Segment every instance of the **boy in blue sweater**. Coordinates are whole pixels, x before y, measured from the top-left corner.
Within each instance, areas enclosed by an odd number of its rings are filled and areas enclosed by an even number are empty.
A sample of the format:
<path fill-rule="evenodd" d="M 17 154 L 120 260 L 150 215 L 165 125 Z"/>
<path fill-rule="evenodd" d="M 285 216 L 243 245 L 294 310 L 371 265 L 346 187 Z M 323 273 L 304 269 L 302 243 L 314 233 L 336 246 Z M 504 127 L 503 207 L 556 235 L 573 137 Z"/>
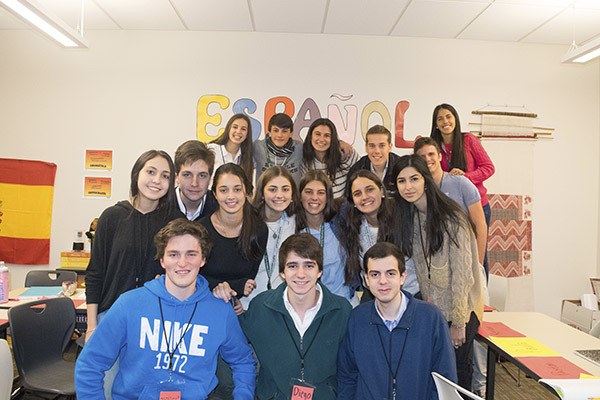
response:
<path fill-rule="evenodd" d="M 119 359 L 119 369 L 112 390 L 112 399 L 155 399 L 164 398 L 191 399 L 205 399 L 218 383 L 215 374 L 218 354 L 232 367 L 235 388 L 233 393 L 236 400 L 253 400 L 255 384 L 255 363 L 250 349 L 231 305 L 213 297 L 204 278 L 198 275 L 199 269 L 203 266 L 212 246 L 206 230 L 203 226 L 181 218 L 168 223 L 155 237 L 158 258 L 166 274 L 146 283 L 144 287 L 132 290 L 120 296 L 97 327 L 96 332 L 86 344 L 76 364 L 75 383 L 78 399 L 104 399 L 103 381 L 105 372 Z"/>
<path fill-rule="evenodd" d="M 375 299 L 360 305 L 351 312 L 346 335 L 339 348 L 337 367 L 338 391 L 337 398 L 341 400 L 366 399 L 409 399 L 438 400 L 438 395 L 430 372 L 435 371 L 453 381 L 457 379 L 455 357 L 449 334 L 448 324 L 437 307 L 414 298 L 408 293 L 400 290 L 406 275 L 403 255 L 398 247 L 390 243 L 378 242 L 365 253 L 363 263 L 366 282 Z"/>

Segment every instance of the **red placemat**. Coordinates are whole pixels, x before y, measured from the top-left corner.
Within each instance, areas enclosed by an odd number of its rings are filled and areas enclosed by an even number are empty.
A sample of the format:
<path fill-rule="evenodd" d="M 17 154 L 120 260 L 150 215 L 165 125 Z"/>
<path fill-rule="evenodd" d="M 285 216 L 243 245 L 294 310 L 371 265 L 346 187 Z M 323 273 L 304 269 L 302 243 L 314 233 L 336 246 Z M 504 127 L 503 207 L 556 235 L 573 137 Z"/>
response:
<path fill-rule="evenodd" d="M 590 374 L 588 372 L 562 357 L 517 357 L 518 360 L 543 379 L 580 379 L 580 374 Z"/>
<path fill-rule="evenodd" d="M 83 300 L 79 299 L 80 300 L 72 300 L 74 304 L 74 307 L 77 308 L 81 305 L 85 303 L 86 301 L 87 300 Z"/>
<path fill-rule="evenodd" d="M 484 321 L 480 326 L 478 332 L 481 336 L 483 336 L 487 338 L 492 337 L 526 337 L 523 334 L 510 328 L 504 324 L 500 322 L 490 322 Z"/>

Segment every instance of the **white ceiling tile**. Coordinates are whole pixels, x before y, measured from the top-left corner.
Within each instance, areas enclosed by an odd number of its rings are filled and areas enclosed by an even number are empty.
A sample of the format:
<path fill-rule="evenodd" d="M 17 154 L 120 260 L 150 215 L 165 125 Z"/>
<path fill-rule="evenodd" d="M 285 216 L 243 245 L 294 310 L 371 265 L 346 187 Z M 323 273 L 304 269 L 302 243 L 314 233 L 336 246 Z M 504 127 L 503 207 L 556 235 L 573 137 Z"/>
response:
<path fill-rule="evenodd" d="M 459 33 L 480 13 L 487 7 L 487 3 L 477 2 L 458 2 L 425 0 L 421 1 L 413 1 L 409 6 L 391 35 L 402 36 L 453 38 Z"/>
<path fill-rule="evenodd" d="M 68 25 L 74 29 L 80 24 L 82 4 L 82 0 L 45 0 L 43 4 L 47 7 L 46 8 L 64 21 Z M 98 29 L 119 29 L 119 26 L 115 24 L 103 10 L 99 8 L 95 2 L 90 0 L 83 1 L 84 19 L 84 31 Z"/>
<path fill-rule="evenodd" d="M 600 1 L 596 0 L 577 0 L 574 4 L 574 8 L 583 8 L 596 9 L 600 9 Z"/>
<path fill-rule="evenodd" d="M 71 28 L 76 29 L 80 23 L 82 0 L 45 0 L 39 4 L 51 14 L 61 19 Z M 85 0 L 84 5 L 84 31 L 96 29 L 120 29 L 92 0 Z M 21 23 L 19 18 L 0 7 L 0 29 L 19 29 Z M 22 23 L 21 27 L 29 29 L 29 25 Z"/>
<path fill-rule="evenodd" d="M 488 40 L 495 41 L 516 41 L 523 37 L 537 28 L 548 20 L 562 11 L 561 8 L 553 7 L 507 4 L 493 3 L 470 25 L 459 36 L 460 39 Z"/>
<path fill-rule="evenodd" d="M 195 0 L 172 0 L 173 4 L 189 30 L 234 31 L 253 31 L 247 0 L 205 0 L 201 1 Z"/>
<path fill-rule="evenodd" d="M 522 42 L 535 43 L 558 44 L 569 44 L 574 40 L 579 44 L 596 36 L 600 33 L 600 9 L 583 9 L 575 8 L 573 9 L 568 9 L 523 39 Z"/>
<path fill-rule="evenodd" d="M 388 35 L 394 26 L 406 6 L 410 0 L 369 1 L 370 0 L 330 0 L 329 10 L 325 26 L 324 33 L 339 34 Z"/>
<path fill-rule="evenodd" d="M 250 0 L 251 8 L 255 23 L 256 30 L 260 32 L 280 32 L 303 33 L 320 33 L 321 31 L 327 0 Z"/>
<path fill-rule="evenodd" d="M 489 4 L 496 0 L 438 0 L 436 1 L 442 2 L 461 3 L 482 3 Z M 423 1 L 421 0 L 412 0 L 415 1 Z"/>
<path fill-rule="evenodd" d="M 118 25 L 124 29 L 135 30 L 183 30 L 184 26 L 180 19 L 168 0 L 93 0 L 113 18 Z"/>
<path fill-rule="evenodd" d="M 574 0 L 495 0 L 495 3 L 500 4 L 526 5 L 555 7 L 564 8 L 568 7 Z"/>
<path fill-rule="evenodd" d="M 530 43 L 568 44 L 574 39 L 579 44 L 600 35 L 600 0 L 549 0 L 309 0 L 83 0 L 85 4 L 84 13 L 84 31 L 103 29 L 187 30 L 250 31 L 304 33 L 411 36 L 416 37 L 457 37 L 461 39 L 519 41 Z M 75 29 L 79 23 L 82 0 L 41 0 L 47 9 Z M 0 29 L 33 29 L 0 7 Z"/>

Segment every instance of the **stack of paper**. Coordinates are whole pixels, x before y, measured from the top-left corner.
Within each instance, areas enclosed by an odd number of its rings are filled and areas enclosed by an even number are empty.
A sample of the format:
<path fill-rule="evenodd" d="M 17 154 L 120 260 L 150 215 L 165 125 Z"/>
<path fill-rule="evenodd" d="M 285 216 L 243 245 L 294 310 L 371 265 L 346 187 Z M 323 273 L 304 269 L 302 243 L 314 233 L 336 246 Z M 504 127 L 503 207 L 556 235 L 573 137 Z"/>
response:
<path fill-rule="evenodd" d="M 561 399 L 566 400 L 586 400 L 600 397 L 600 379 L 541 379 L 540 382 L 544 383 L 554 389 Z"/>

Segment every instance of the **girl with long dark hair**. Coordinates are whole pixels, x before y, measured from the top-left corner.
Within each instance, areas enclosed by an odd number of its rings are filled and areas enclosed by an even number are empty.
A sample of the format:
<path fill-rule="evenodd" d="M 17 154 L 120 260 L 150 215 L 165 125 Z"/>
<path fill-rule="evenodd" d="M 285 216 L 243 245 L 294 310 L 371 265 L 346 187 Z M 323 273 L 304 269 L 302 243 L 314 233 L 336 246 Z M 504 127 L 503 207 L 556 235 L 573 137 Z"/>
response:
<path fill-rule="evenodd" d="M 397 180 L 401 243 L 404 254 L 413 259 L 422 296 L 424 300 L 437 305 L 448 322 L 452 342 L 455 348 L 459 384 L 469 391 L 471 386 L 472 365 L 471 358 L 472 345 L 483 314 L 483 279 L 482 268 L 479 264 L 476 241 L 472 224 L 460 206 L 440 191 L 433 179 L 425 161 L 418 155 L 402 156 L 394 169 Z"/>
<path fill-rule="evenodd" d="M 274 289 L 282 283 L 279 271 L 278 257 L 279 249 L 285 239 L 295 233 L 296 227 L 296 209 L 300 202 L 297 187 L 290 173 L 284 166 L 271 166 L 262 173 L 258 181 L 253 204 L 261 219 L 266 222 L 268 229 L 268 238 L 266 250 L 259 267 L 256 279 L 256 287 L 249 297 L 241 298 L 245 310 L 253 297 L 266 290 Z"/>
<path fill-rule="evenodd" d="M 303 145 L 303 165 L 302 170 L 305 172 L 311 170 L 322 170 L 332 182 L 334 198 L 338 198 L 343 196 L 347 178 L 350 167 L 356 163 L 358 156 L 355 150 L 346 160 L 343 160 L 338 133 L 334 123 L 329 118 L 319 118 L 314 121 L 309 128 L 308 132 Z"/>
<path fill-rule="evenodd" d="M 218 209 L 211 215 L 201 219 L 200 223 L 205 226 L 213 242 L 213 249 L 208 260 L 199 273 L 208 280 L 210 289 L 213 290 L 219 283 L 223 283 L 223 290 L 231 289 L 236 292 L 237 297 L 248 296 L 254 289 L 256 285 L 255 278 L 260 264 L 266 250 L 268 231 L 266 224 L 261 220 L 249 201 L 253 191 L 253 185 L 240 166 L 232 163 L 222 164 L 216 171 L 213 180 L 212 190 L 219 205 Z"/>
<path fill-rule="evenodd" d="M 491 210 L 487 196 L 487 191 L 483 182 L 494 174 L 495 168 L 490 158 L 478 139 L 470 133 L 462 133 L 459 116 L 455 108 L 449 104 L 444 103 L 435 107 L 432 117 L 431 137 L 437 142 L 441 150 L 442 156 L 441 165 L 443 170 L 453 175 L 463 175 L 475 185 L 479 192 L 487 226 L 489 228 L 491 216 Z M 483 263 L 487 275 L 488 271 L 487 251 Z"/>
<path fill-rule="evenodd" d="M 344 247 L 340 245 L 339 234 L 334 227 L 332 220 L 336 213 L 336 206 L 333 194 L 332 183 L 323 171 L 311 170 L 306 173 L 301 180 L 299 186 L 302 208 L 298 213 L 296 219 L 297 232 L 304 232 L 309 233 L 317 239 L 323 249 L 323 273 L 320 280 L 332 293 L 339 295 L 350 301 L 354 295 L 354 289 L 350 286 L 345 284 L 344 273 L 344 268 L 346 260 L 346 253 Z"/>
<path fill-rule="evenodd" d="M 215 171 L 219 166 L 230 162 L 241 166 L 249 180 L 253 181 L 254 170 L 253 155 L 252 129 L 251 122 L 248 116 L 242 113 L 233 115 L 228 121 L 223 133 L 211 142 L 206 146 L 215 153 L 215 157 L 214 167 Z"/>
<path fill-rule="evenodd" d="M 393 200 L 388 198 L 382 182 L 374 173 L 368 170 L 358 170 L 350 176 L 346 190 L 346 196 L 347 202 L 342 207 L 336 218 L 341 234 L 341 242 L 345 249 L 348 256 L 344 275 L 346 284 L 354 288 L 358 288 L 363 284 L 361 276 L 363 254 L 377 242 L 384 241 L 395 243 L 396 239 L 394 232 L 396 223 Z M 371 297 L 363 294 L 364 300 Z"/>
<path fill-rule="evenodd" d="M 93 334 L 98 322 L 98 314 L 104 313 L 122 293 L 142 285 L 163 272 L 158 260 L 154 259 L 156 253 L 153 241 L 154 235 L 172 219 L 184 216 L 175 208 L 174 185 L 174 167 L 172 159 L 166 152 L 159 150 L 151 150 L 142 154 L 136 161 L 131 171 L 130 198 L 106 209 L 99 218 L 95 235 L 90 261 L 86 271 L 87 325 L 86 341 Z"/>

